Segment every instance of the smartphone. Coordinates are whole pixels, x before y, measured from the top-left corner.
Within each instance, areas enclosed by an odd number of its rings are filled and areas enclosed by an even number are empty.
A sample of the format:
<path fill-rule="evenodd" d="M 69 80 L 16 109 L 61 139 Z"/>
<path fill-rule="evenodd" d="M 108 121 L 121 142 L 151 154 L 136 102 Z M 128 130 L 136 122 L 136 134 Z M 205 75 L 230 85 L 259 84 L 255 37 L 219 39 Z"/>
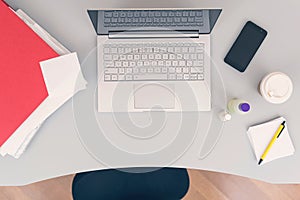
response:
<path fill-rule="evenodd" d="M 267 35 L 267 31 L 250 21 L 248 21 L 245 25 L 232 46 L 226 56 L 224 60 L 225 62 L 237 70 L 241 72 L 244 72 L 260 46 L 264 40 Z"/>

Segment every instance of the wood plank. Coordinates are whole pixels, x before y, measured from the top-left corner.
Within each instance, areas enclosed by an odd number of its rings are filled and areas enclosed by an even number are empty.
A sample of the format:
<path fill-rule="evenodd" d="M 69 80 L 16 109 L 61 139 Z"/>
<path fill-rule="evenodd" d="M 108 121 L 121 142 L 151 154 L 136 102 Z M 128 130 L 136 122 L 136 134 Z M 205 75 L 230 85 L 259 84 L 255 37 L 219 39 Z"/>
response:
<path fill-rule="evenodd" d="M 195 188 L 197 188 L 198 193 L 203 194 L 201 195 L 205 197 L 205 199 L 212 200 L 228 200 L 228 199 L 224 193 L 223 193 L 204 176 L 202 175 L 204 174 L 199 171 L 193 170 L 189 170 L 190 181 L 192 186 Z"/>
<path fill-rule="evenodd" d="M 245 200 L 262 199 L 267 200 L 268 196 L 253 183 L 246 178 L 238 176 L 221 173 L 211 172 L 201 172 L 208 180 L 227 196 L 229 199 L 236 200 L 242 199 Z"/>

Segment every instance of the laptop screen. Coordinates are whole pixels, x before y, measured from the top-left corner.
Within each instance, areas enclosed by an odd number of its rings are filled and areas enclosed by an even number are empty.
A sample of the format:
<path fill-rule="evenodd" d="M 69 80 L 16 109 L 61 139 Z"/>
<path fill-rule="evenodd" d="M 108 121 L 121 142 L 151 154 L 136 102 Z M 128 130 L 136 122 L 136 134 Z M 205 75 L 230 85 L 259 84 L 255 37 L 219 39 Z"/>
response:
<path fill-rule="evenodd" d="M 88 13 L 95 29 L 98 35 L 104 35 L 109 34 L 109 32 L 138 31 L 169 31 L 196 31 L 202 34 L 207 34 L 211 32 L 221 12 L 221 9 L 109 9 L 105 10 L 88 10 Z"/>

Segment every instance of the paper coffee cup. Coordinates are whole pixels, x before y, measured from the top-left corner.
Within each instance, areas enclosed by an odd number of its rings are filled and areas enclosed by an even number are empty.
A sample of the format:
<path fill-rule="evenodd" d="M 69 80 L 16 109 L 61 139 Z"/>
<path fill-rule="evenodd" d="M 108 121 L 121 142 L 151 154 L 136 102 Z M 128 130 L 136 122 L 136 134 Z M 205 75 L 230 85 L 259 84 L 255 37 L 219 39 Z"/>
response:
<path fill-rule="evenodd" d="M 273 72 L 264 77 L 260 83 L 259 87 L 260 93 L 266 101 L 271 102 L 269 103 L 280 104 L 286 102 L 290 97 L 292 93 L 293 89 L 293 85 L 291 79 L 285 74 L 281 72 Z"/>

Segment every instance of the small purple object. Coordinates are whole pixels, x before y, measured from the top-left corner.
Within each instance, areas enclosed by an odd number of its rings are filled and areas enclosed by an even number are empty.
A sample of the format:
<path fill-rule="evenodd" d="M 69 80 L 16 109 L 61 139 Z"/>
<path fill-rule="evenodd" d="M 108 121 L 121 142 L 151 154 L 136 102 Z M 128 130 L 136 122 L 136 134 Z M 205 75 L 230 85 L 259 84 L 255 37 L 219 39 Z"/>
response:
<path fill-rule="evenodd" d="M 239 104 L 239 109 L 243 112 L 248 112 L 250 109 L 250 105 L 247 103 L 243 103 Z"/>

